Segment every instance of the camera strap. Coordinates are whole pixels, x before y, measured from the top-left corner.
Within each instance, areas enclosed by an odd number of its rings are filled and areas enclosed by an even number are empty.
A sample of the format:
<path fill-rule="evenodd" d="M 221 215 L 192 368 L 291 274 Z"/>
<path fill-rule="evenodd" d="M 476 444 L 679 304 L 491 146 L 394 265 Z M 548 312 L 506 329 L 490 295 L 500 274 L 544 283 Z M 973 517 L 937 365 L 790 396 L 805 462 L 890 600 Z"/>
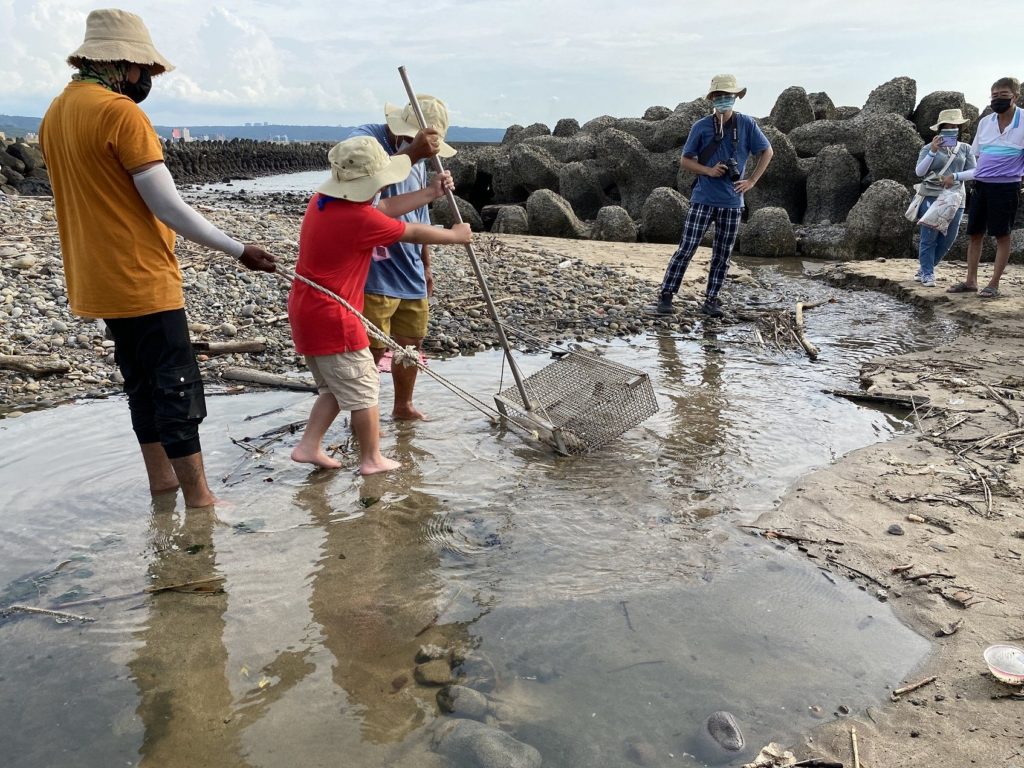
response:
<path fill-rule="evenodd" d="M 734 113 L 726 123 L 721 128 L 721 132 L 719 133 L 716 120 L 716 129 L 714 138 L 701 152 L 698 157 L 698 162 L 702 165 L 706 165 L 714 154 L 725 137 L 726 129 L 731 129 L 732 137 L 734 148 L 738 143 L 738 122 Z"/>
<path fill-rule="evenodd" d="M 707 165 L 712 156 L 714 155 L 724 138 L 727 129 L 731 128 L 734 150 L 738 143 L 738 122 L 734 113 L 726 123 L 721 126 L 721 132 L 719 133 L 717 120 L 715 123 L 715 134 L 712 140 L 698 155 L 698 162 L 702 165 Z M 691 191 L 697 184 L 699 177 L 696 177 L 691 185 Z"/>

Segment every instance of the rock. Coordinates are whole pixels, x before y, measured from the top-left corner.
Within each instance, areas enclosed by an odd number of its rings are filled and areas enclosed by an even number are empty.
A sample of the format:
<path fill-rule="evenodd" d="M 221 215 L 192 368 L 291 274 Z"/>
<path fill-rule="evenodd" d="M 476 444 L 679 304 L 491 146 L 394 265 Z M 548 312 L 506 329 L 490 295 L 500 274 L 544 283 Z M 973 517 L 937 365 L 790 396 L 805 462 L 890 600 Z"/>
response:
<path fill-rule="evenodd" d="M 887 533 L 891 535 L 898 536 L 902 536 L 906 534 L 902 526 L 896 523 L 892 523 L 887 529 Z"/>
<path fill-rule="evenodd" d="M 12 264 L 13 267 L 18 269 L 27 270 L 33 268 L 37 262 L 36 258 L 32 255 L 26 254 L 15 259 Z"/>
<path fill-rule="evenodd" d="M 858 123 L 851 120 L 820 120 L 797 127 L 788 134 L 789 140 L 800 157 L 814 157 L 827 145 L 843 145 L 850 154 L 857 158 L 863 157 L 865 145 L 864 137 Z"/>
<path fill-rule="evenodd" d="M 583 124 L 580 130 L 584 133 L 598 135 L 608 128 L 613 127 L 617 121 L 617 118 L 607 115 L 601 115 Z"/>
<path fill-rule="evenodd" d="M 52 188 L 49 180 L 33 176 L 31 177 L 26 177 L 14 184 L 19 194 L 29 196 L 52 196 Z"/>
<path fill-rule="evenodd" d="M 657 129 L 650 145 L 650 149 L 657 152 L 681 149 L 694 123 L 711 113 L 711 103 L 705 99 L 697 99 L 690 102 L 679 104 L 672 113 L 658 122 Z"/>
<path fill-rule="evenodd" d="M 559 169 L 558 180 L 558 186 L 560 193 L 580 218 L 591 219 L 595 217 L 598 211 L 606 202 L 606 197 L 592 163 L 582 162 L 572 162 L 564 165 Z"/>
<path fill-rule="evenodd" d="M 861 189 L 861 172 L 860 165 L 844 146 L 825 146 L 812 161 L 811 170 L 807 173 L 806 188 L 807 205 L 803 219 L 804 224 L 837 223 L 844 222 L 848 214 L 859 198 Z"/>
<path fill-rule="evenodd" d="M 749 256 L 775 258 L 797 255 L 797 243 L 792 224 L 785 209 L 777 207 L 766 207 L 758 210 L 751 215 L 744 229 L 741 243 L 741 254 Z"/>
<path fill-rule="evenodd" d="M 587 133 L 579 133 L 571 137 L 543 136 L 531 137 L 523 140 L 523 144 L 539 148 L 546 152 L 555 160 L 561 163 L 592 159 L 596 158 L 596 144 L 594 135 Z"/>
<path fill-rule="evenodd" d="M 652 121 L 659 121 L 666 118 L 672 114 L 672 110 L 665 106 L 658 105 L 649 107 L 644 111 L 643 120 Z"/>
<path fill-rule="evenodd" d="M 453 764 L 463 768 L 540 768 L 542 761 L 540 753 L 533 747 L 517 740 L 505 732 L 469 719 L 457 719 L 444 722 L 436 731 L 433 741 L 434 749 Z"/>
<path fill-rule="evenodd" d="M 415 666 L 414 675 L 417 682 L 423 685 L 436 685 L 438 686 L 447 685 L 453 682 L 452 671 L 447 660 L 432 660 Z"/>
<path fill-rule="evenodd" d="M 726 711 L 718 711 L 708 717 L 704 725 L 706 731 L 717 744 L 727 751 L 736 752 L 740 751 L 744 748 L 745 742 L 739 726 L 733 715 Z"/>
<path fill-rule="evenodd" d="M 647 196 L 658 186 L 669 186 L 675 181 L 678 165 L 678 157 L 673 159 L 671 155 L 652 155 L 634 136 L 614 128 L 609 128 L 597 137 L 599 158 L 606 166 L 614 181 L 614 190 L 607 190 L 610 197 L 614 198 L 617 191 L 619 204 L 627 210 L 632 217 L 639 218 Z"/>
<path fill-rule="evenodd" d="M 848 120 L 853 118 L 860 114 L 862 110 L 858 107 L 850 106 L 838 106 L 836 109 L 836 120 Z"/>
<path fill-rule="evenodd" d="M 916 81 L 908 77 L 897 77 L 877 87 L 869 94 L 868 98 L 861 111 L 861 115 L 872 114 L 887 114 L 892 113 L 909 119 L 913 114 L 916 103 Z"/>
<path fill-rule="evenodd" d="M 525 128 L 519 125 L 513 125 L 508 127 L 502 140 L 501 144 L 513 144 L 534 136 L 543 136 L 550 135 L 551 131 L 545 124 L 539 123 L 535 123 Z"/>
<path fill-rule="evenodd" d="M 451 173 L 455 188 L 456 194 L 468 195 L 474 187 L 477 179 L 478 166 L 475 152 L 460 150 L 457 154 L 445 162 L 445 169 Z"/>
<path fill-rule="evenodd" d="M 457 685 L 448 685 L 438 691 L 437 698 L 438 705 L 443 712 L 457 716 L 481 720 L 489 713 L 489 703 L 487 697 L 483 694 L 468 687 Z"/>
<path fill-rule="evenodd" d="M 636 138 L 646 149 L 650 149 L 654 139 L 658 126 L 656 122 L 641 119 L 631 118 L 624 118 L 616 121 L 613 127 Z"/>
<path fill-rule="evenodd" d="M 862 120 L 865 138 L 865 160 L 871 181 L 890 179 L 909 186 L 920 181 L 914 172 L 918 154 L 922 144 L 922 140 L 911 122 L 896 114 L 882 114 L 880 115 L 869 115 Z"/>
<path fill-rule="evenodd" d="M 449 650 L 435 644 L 421 645 L 416 654 L 415 659 L 416 663 L 422 663 L 434 660 L 447 659 L 450 654 Z"/>
<path fill-rule="evenodd" d="M 637 227 L 626 210 L 619 206 L 605 206 L 600 209 L 591 231 L 591 239 L 612 242 L 637 242 Z"/>
<path fill-rule="evenodd" d="M 557 137 L 569 137 L 574 136 L 580 132 L 580 126 L 578 122 L 575 118 L 563 118 L 558 120 L 551 134 Z"/>
<path fill-rule="evenodd" d="M 24 171 L 30 172 L 34 169 L 39 168 L 43 169 L 46 167 L 42 154 L 38 148 L 29 145 L 21 141 L 16 141 L 15 143 L 7 147 L 7 153 L 11 156 L 21 161 L 24 166 Z"/>
<path fill-rule="evenodd" d="M 806 207 L 806 182 L 805 173 L 799 163 L 796 151 L 789 139 L 777 128 L 765 125 L 762 130 L 772 146 L 774 154 L 771 162 L 756 186 L 743 196 L 748 213 L 752 213 L 764 207 L 780 207 L 785 209 L 792 221 L 801 221 Z M 756 157 L 750 156 L 743 176 L 749 177 L 756 165 Z"/>
<path fill-rule="evenodd" d="M 808 94 L 808 100 L 811 105 L 814 115 L 814 120 L 832 120 L 837 118 L 837 113 L 835 105 L 826 92 L 815 92 Z"/>
<path fill-rule="evenodd" d="M 470 224 L 471 230 L 475 232 L 481 232 L 485 231 L 482 219 L 474 207 L 467 201 L 455 195 L 456 204 L 463 222 Z M 447 196 L 435 200 L 430 209 L 431 223 L 440 224 L 446 227 L 451 227 L 454 222 Z"/>
<path fill-rule="evenodd" d="M 548 189 L 559 192 L 559 169 L 561 164 L 545 150 L 530 144 L 519 143 L 513 146 L 509 154 L 510 163 L 513 176 L 513 182 L 530 192 L 540 189 Z"/>
<path fill-rule="evenodd" d="M 586 235 L 586 229 L 576 216 L 568 202 L 559 195 L 549 190 L 539 190 L 532 193 L 527 200 L 527 211 L 529 222 L 530 234 L 555 237 L 582 238 Z"/>
<path fill-rule="evenodd" d="M 684 222 L 691 205 L 684 195 L 670 187 L 658 187 L 652 191 L 645 201 L 641 213 L 641 228 L 643 239 L 648 242 L 676 244 L 680 241 Z"/>
<path fill-rule="evenodd" d="M 785 135 L 796 127 L 815 121 L 815 112 L 804 88 L 797 86 L 792 86 L 783 91 L 775 102 L 770 114 L 771 123 Z"/>
<path fill-rule="evenodd" d="M 237 335 L 237 327 L 230 323 L 225 322 L 217 327 L 217 332 L 223 336 L 229 337 L 233 337 Z"/>
<path fill-rule="evenodd" d="M 24 174 L 27 169 L 24 162 L 4 149 L 0 149 L 0 169 L 9 179 L 11 170 L 20 174 Z"/>
<path fill-rule="evenodd" d="M 902 185 L 887 178 L 872 184 L 849 213 L 846 223 L 847 239 L 853 258 L 906 257 L 911 255 L 911 243 L 914 227 L 903 215 L 910 201 L 910 192 Z"/>
<path fill-rule="evenodd" d="M 837 260 L 843 260 L 849 257 L 846 228 L 844 224 L 820 224 L 798 227 L 794 227 L 797 240 L 798 253 L 802 258 Z"/>
<path fill-rule="evenodd" d="M 492 232 L 509 234 L 524 235 L 529 234 L 529 223 L 526 209 L 517 205 L 507 205 L 500 208 L 491 229 Z"/>
<path fill-rule="evenodd" d="M 941 111 L 947 109 L 960 109 L 964 112 L 964 116 L 972 119 L 977 117 L 976 109 L 967 103 L 963 93 L 951 91 L 937 91 L 928 94 L 922 98 L 913 115 L 913 121 L 918 133 L 925 143 L 931 141 L 936 132 L 931 130 L 930 126 L 935 124 Z M 976 111 L 974 115 L 968 115 L 966 110 L 969 106 Z M 969 128 L 970 124 L 964 124 L 961 128 L 962 136 L 965 128 Z"/>

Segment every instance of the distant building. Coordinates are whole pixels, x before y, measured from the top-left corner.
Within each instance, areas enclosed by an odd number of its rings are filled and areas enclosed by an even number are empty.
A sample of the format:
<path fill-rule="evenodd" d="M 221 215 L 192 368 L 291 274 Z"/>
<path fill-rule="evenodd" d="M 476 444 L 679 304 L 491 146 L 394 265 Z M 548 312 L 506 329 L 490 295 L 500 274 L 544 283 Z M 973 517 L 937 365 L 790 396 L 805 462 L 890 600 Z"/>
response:
<path fill-rule="evenodd" d="M 26 132 L 24 136 L 24 141 L 27 143 L 38 143 L 39 139 L 38 134 L 33 132 Z"/>

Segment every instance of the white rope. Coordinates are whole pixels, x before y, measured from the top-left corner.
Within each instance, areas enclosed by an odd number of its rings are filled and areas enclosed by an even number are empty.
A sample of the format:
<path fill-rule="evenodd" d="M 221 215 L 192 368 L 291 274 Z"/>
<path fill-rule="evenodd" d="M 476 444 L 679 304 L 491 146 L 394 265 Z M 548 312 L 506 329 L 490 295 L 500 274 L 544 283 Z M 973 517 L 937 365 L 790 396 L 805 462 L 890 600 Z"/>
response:
<path fill-rule="evenodd" d="M 285 279 L 297 280 L 322 293 L 340 304 L 358 318 L 366 330 L 368 335 L 392 351 L 393 364 L 416 367 L 456 395 L 491 418 L 504 419 L 531 434 L 536 434 L 534 427 L 509 416 L 504 416 L 496 409 L 429 368 L 421 362 L 419 350 L 412 346 L 402 347 L 372 323 L 341 296 L 278 263 L 275 274 Z"/>

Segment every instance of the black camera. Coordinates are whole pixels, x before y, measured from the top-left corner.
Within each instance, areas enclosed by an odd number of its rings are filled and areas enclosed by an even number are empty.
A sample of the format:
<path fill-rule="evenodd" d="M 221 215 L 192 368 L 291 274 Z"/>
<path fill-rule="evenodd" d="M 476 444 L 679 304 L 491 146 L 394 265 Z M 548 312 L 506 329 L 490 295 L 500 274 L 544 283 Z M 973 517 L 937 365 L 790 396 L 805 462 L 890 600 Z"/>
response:
<path fill-rule="evenodd" d="M 737 162 L 734 158 L 730 158 L 725 161 L 725 163 L 727 170 L 726 172 L 731 182 L 735 182 L 739 181 L 741 177 L 741 173 Z"/>

